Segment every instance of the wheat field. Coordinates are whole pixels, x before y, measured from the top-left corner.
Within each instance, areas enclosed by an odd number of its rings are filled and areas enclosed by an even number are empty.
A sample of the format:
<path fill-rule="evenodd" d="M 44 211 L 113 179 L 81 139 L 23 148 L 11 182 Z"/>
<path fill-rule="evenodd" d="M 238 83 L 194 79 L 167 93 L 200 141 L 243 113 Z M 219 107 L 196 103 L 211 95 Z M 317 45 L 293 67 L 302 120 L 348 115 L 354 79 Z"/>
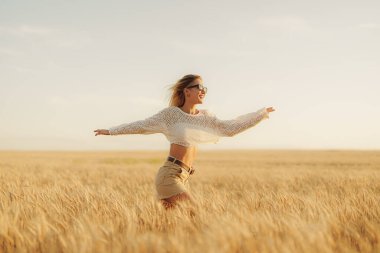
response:
<path fill-rule="evenodd" d="M 188 215 L 188 204 L 183 204 L 172 210 L 166 210 L 155 198 L 154 178 L 157 171 L 168 155 L 167 151 L 81 152 L 52 152 L 0 151 L 0 252 L 219 252 L 311 252 L 380 252 L 380 151 L 360 151 L 252 150 L 200 151 L 193 166 L 197 169 L 190 179 L 191 194 L 197 201 L 197 205 L 192 207 L 196 214 L 194 218 Z"/>

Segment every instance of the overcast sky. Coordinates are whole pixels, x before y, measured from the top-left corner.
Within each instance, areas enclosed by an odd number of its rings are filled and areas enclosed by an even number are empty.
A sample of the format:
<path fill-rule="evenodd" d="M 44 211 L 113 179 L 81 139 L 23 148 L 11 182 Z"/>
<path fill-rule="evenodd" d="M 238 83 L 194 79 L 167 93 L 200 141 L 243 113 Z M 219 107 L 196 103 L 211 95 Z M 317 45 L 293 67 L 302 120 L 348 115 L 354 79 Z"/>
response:
<path fill-rule="evenodd" d="M 169 149 L 169 143 L 163 134 L 144 135 L 94 136 L 93 130 L 135 121 L 151 116 L 168 105 L 168 86 L 187 74 L 200 74 L 209 91 L 199 109 L 208 108 L 221 119 L 229 119 L 266 107 L 274 107 L 276 111 L 256 126 L 233 137 L 223 137 L 218 144 L 200 144 L 199 149 L 251 148 L 282 149 L 380 149 L 380 1 L 302 1 L 240 1 L 172 1 L 166 0 L 142 1 L 89 1 L 59 0 L 32 1 L 0 0 L 0 150 L 102 150 Z"/>

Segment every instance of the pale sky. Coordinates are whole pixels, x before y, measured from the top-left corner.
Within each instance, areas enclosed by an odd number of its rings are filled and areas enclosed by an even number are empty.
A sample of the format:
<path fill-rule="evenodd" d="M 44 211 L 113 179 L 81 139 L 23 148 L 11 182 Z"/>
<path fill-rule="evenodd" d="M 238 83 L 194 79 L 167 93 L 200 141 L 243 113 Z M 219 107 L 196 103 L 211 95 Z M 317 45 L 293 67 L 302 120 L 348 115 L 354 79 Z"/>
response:
<path fill-rule="evenodd" d="M 229 119 L 266 107 L 275 107 L 269 119 L 233 137 L 223 137 L 218 144 L 200 144 L 200 149 L 368 149 L 380 149 L 380 1 L 302 1 L 240 1 L 161 1 L 89 1 L 59 0 L 32 1 L 0 0 L 0 150 L 102 150 L 169 149 L 169 143 L 163 134 L 142 135 L 94 136 L 94 129 L 110 127 L 147 118 L 168 105 L 168 86 L 187 74 L 200 74 L 208 91 L 204 103 L 197 106 L 211 110 L 221 119 Z"/>

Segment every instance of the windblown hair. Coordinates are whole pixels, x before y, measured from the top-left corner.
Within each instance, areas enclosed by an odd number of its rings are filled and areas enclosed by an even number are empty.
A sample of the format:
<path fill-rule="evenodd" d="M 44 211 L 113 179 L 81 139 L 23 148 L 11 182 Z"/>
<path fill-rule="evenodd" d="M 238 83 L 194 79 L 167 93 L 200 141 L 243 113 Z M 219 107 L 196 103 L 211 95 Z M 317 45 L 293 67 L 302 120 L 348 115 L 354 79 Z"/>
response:
<path fill-rule="evenodd" d="M 189 74 L 184 76 L 180 79 L 173 85 L 168 89 L 172 92 L 172 93 L 169 104 L 169 106 L 175 106 L 179 107 L 183 106 L 185 102 L 185 98 L 184 89 L 186 87 L 190 84 L 195 80 L 198 79 L 202 79 L 200 75 Z"/>

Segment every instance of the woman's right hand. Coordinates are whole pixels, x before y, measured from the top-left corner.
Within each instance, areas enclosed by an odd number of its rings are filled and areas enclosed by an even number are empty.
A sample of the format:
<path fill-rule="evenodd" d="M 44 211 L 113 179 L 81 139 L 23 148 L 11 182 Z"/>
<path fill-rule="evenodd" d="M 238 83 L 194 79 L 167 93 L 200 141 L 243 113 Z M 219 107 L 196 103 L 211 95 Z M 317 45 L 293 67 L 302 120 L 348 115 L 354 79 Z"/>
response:
<path fill-rule="evenodd" d="M 100 135 L 110 135 L 109 130 L 107 129 L 97 129 L 93 131 L 96 132 L 95 136 Z"/>

